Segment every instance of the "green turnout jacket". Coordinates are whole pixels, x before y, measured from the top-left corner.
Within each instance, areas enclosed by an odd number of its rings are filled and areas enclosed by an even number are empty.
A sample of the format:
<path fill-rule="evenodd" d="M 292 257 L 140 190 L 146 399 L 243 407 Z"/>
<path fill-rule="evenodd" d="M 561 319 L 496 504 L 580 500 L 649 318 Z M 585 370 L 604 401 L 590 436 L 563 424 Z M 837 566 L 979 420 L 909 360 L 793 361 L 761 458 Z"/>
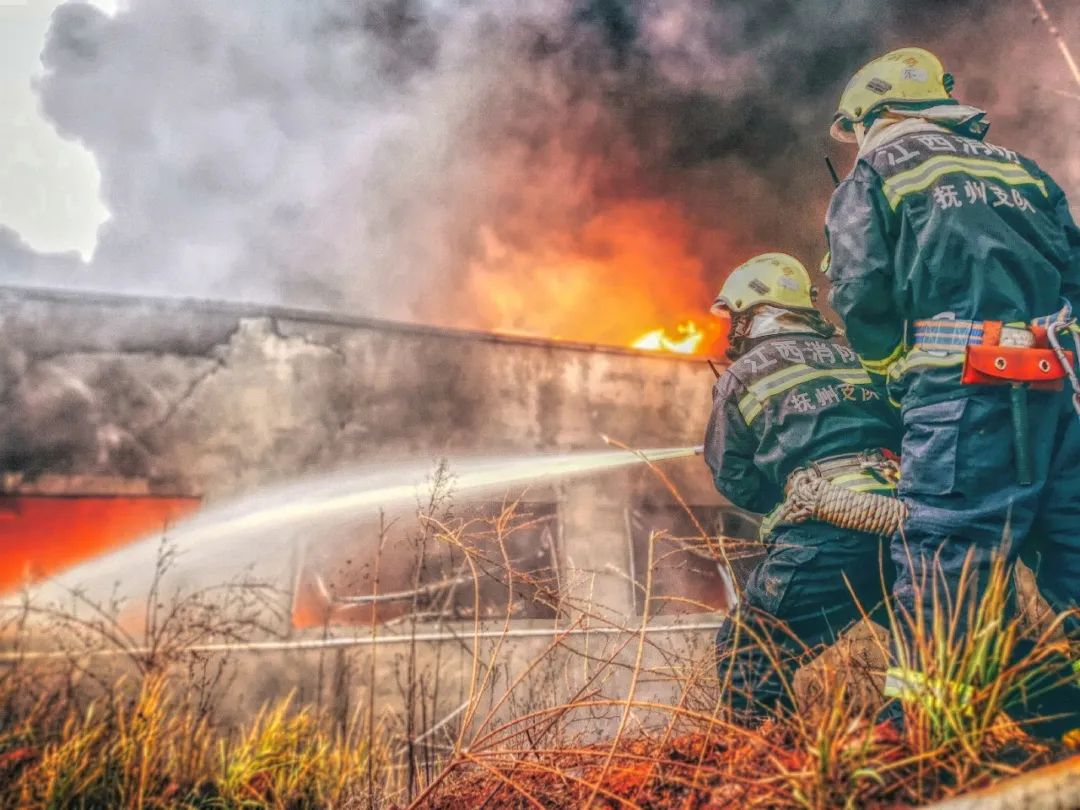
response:
<path fill-rule="evenodd" d="M 783 500 L 783 485 L 790 473 L 815 461 L 839 455 L 882 449 L 898 450 L 899 436 L 895 414 L 849 347 L 837 339 L 827 339 L 812 333 L 785 333 L 756 339 L 752 348 L 733 363 L 714 385 L 712 411 L 705 437 L 704 456 L 719 492 L 740 508 L 759 513 L 769 512 Z M 869 480 L 869 488 L 881 487 L 878 481 Z"/>
<path fill-rule="evenodd" d="M 848 339 L 868 371 L 886 381 L 895 400 L 909 392 L 921 403 L 962 396 L 959 380 L 964 350 L 925 352 L 913 346 L 914 321 L 938 317 L 1023 324 L 1080 301 L 1080 234 L 1062 189 L 1033 161 L 1016 152 L 928 124 L 923 129 L 907 132 L 864 153 L 833 195 L 827 217 L 827 272 L 832 284 L 830 303 L 845 322 Z"/>

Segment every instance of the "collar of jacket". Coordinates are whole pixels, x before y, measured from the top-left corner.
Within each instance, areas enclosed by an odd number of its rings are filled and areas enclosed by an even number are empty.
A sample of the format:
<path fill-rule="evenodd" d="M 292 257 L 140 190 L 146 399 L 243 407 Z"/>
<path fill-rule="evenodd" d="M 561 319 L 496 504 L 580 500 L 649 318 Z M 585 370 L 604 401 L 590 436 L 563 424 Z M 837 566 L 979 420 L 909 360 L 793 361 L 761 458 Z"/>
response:
<path fill-rule="evenodd" d="M 858 154 L 860 158 L 880 147 L 900 137 L 917 132 L 931 132 L 954 133 L 982 140 L 985 136 L 990 124 L 985 120 L 986 112 L 976 107 L 965 105 L 951 104 L 916 110 L 895 109 L 889 111 L 891 118 L 879 118 L 869 129 Z M 904 119 L 896 122 L 895 117 Z"/>
<path fill-rule="evenodd" d="M 777 307 L 767 305 L 762 307 L 754 316 L 747 336 L 749 340 L 780 335 L 795 334 L 811 334 L 823 337 L 830 337 L 818 325 L 813 317 L 805 316 L 798 312 Z"/>

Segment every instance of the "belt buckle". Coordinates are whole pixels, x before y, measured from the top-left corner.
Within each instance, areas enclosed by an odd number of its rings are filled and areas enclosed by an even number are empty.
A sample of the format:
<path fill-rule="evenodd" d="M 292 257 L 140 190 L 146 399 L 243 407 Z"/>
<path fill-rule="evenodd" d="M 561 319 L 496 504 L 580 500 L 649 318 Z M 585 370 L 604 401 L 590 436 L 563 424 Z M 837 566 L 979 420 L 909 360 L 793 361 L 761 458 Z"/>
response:
<path fill-rule="evenodd" d="M 860 469 L 871 476 L 881 484 L 895 486 L 899 478 L 897 466 L 880 451 L 865 451 L 860 454 Z"/>

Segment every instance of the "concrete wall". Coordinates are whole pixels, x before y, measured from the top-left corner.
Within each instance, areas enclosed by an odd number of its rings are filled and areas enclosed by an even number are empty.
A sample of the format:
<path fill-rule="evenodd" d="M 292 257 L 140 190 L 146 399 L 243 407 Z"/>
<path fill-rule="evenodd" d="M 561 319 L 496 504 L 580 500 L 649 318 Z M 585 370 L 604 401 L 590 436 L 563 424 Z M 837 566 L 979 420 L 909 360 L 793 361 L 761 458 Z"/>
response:
<path fill-rule="evenodd" d="M 0 289 L 0 468 L 32 477 L 44 472 L 146 478 L 157 491 L 192 491 L 215 499 L 296 474 L 374 460 L 463 453 L 545 452 L 602 447 L 602 432 L 638 447 L 699 444 L 709 403 L 712 375 L 703 361 L 632 351 L 435 329 L 253 307 Z M 687 480 L 701 498 L 710 494 L 696 474 Z"/>

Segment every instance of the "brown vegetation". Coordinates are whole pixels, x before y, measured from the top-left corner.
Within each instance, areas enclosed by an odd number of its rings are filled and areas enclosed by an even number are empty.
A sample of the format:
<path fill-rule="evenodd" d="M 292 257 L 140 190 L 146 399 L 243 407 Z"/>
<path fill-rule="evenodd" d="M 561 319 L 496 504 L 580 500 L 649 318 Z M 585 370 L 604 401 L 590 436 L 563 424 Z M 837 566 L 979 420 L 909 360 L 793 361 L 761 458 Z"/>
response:
<path fill-rule="evenodd" d="M 875 721 L 889 634 L 863 630 L 853 652 L 839 645 L 787 686 L 801 708 L 749 730 L 732 723 L 708 642 L 694 650 L 669 643 L 650 615 L 652 573 L 671 549 L 732 553 L 724 538 L 650 538 L 640 618 L 627 620 L 596 605 L 578 582 L 526 580 L 507 554 L 507 538 L 531 520 L 512 502 L 495 518 L 455 519 L 445 486 L 436 482 L 431 501 L 420 508 L 414 550 L 419 565 L 431 543 L 451 546 L 474 594 L 471 622 L 455 643 L 469 657 L 459 693 L 451 687 L 441 644 L 432 654 L 420 637 L 434 626 L 421 623 L 433 594 L 418 586 L 411 614 L 393 627 L 371 624 L 371 637 L 395 636 L 400 654 L 389 655 L 375 642 L 360 649 L 354 668 L 368 680 L 336 705 L 304 705 L 289 693 L 275 697 L 254 717 L 230 722 L 220 710 L 241 652 L 219 653 L 268 635 L 266 587 L 250 581 L 179 596 L 164 606 L 152 598 L 137 633 L 130 626 L 131 611 L 120 605 L 80 605 L 81 611 L 46 611 L 51 649 L 44 658 L 25 648 L 26 631 L 42 617 L 39 607 L 13 616 L 0 675 L 0 807 L 466 807 L 471 809 L 512 807 L 880 807 L 916 804 L 968 790 L 1053 758 L 1058 750 L 1034 740 L 1002 714 L 1020 684 L 1051 652 L 1065 649 L 1057 624 L 1034 630 L 1004 620 L 1008 574 L 1001 565 L 965 639 L 945 644 L 951 615 L 938 610 L 933 628 L 918 628 L 907 654 L 928 676 L 958 687 L 930 689 L 908 706 L 904 731 Z M 512 622 L 523 594 L 543 600 L 556 615 L 546 636 L 523 654 Z M 498 577 L 506 586 L 506 617 L 493 624 L 480 610 L 478 581 Z M 390 667 L 401 699 L 394 707 L 375 699 L 376 685 Z M 1017 642 L 1035 634 L 1034 651 L 1017 661 Z M 113 665 L 91 664 L 108 652 Z M 173 562 L 164 548 L 162 570 Z"/>

